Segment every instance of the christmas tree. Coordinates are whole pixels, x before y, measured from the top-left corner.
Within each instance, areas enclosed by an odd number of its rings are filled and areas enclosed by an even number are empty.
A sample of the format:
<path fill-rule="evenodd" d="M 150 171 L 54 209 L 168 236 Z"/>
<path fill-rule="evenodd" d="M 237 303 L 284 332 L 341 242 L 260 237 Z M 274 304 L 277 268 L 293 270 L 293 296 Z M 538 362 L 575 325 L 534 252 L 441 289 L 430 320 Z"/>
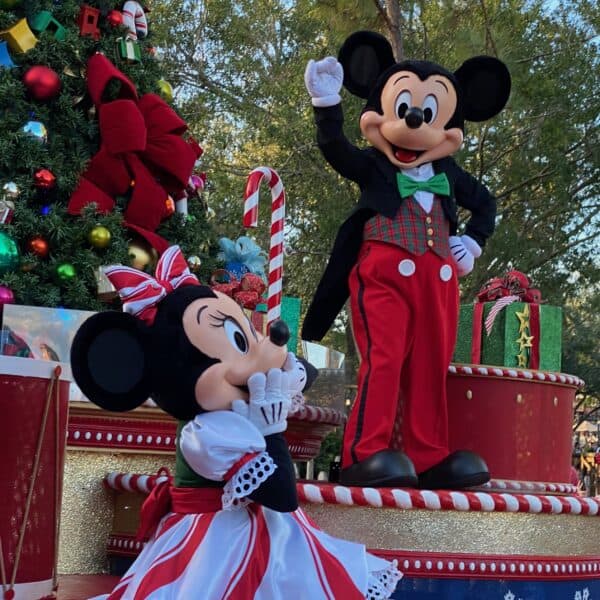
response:
<path fill-rule="evenodd" d="M 170 244 L 179 243 L 191 268 L 205 281 L 213 268 L 214 240 L 203 199 L 204 178 L 195 171 L 201 151 L 172 107 L 172 87 L 163 79 L 152 43 L 151 7 L 137 2 L 54 0 L 0 0 L 0 305 L 6 302 L 102 311 L 115 298 L 101 272 L 102 265 L 123 264 L 151 272 L 159 254 Z"/>

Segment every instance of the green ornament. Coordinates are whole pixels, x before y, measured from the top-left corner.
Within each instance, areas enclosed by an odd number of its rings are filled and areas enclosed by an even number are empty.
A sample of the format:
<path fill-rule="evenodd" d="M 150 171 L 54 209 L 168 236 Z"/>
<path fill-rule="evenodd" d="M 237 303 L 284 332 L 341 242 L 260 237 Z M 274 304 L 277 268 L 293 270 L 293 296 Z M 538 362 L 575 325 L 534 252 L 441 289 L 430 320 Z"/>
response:
<path fill-rule="evenodd" d="M 70 281 L 76 276 L 76 272 L 75 268 L 72 264 L 68 263 L 62 263 L 57 267 L 56 271 L 58 276 L 61 281 Z"/>
<path fill-rule="evenodd" d="M 6 234 L 0 231 L 0 276 L 1 276 L 8 272 L 16 269 L 19 264 L 19 250 L 14 240 Z"/>

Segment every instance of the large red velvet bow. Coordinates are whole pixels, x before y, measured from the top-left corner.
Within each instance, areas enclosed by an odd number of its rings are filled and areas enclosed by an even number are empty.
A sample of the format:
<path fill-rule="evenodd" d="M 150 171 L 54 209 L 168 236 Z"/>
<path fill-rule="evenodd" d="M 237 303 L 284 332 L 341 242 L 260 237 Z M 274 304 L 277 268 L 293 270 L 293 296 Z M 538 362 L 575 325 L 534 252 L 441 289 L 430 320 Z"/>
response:
<path fill-rule="evenodd" d="M 151 324 L 154 320 L 158 304 L 168 293 L 181 286 L 190 285 L 200 285 L 198 279 L 190 272 L 185 259 L 178 246 L 171 246 L 161 256 L 157 265 L 155 278 L 139 270 L 123 266 L 114 266 L 104 269 L 105 274 L 117 290 L 123 302 L 123 310 Z"/>
<path fill-rule="evenodd" d="M 101 142 L 100 150 L 92 159 L 70 199 L 68 207 L 69 214 L 79 214 L 84 206 L 95 202 L 100 213 L 113 211 L 116 197 L 131 194 L 124 216 L 127 223 L 154 232 L 162 220 L 171 214 L 167 205 L 168 194 L 176 198 L 186 187 L 194 165 L 202 150 L 195 141 L 181 138 L 187 128 L 186 123 L 156 94 L 146 94 L 139 99 L 133 83 L 102 54 L 95 54 L 89 59 L 87 72 L 89 93 L 98 111 Z M 119 99 L 108 102 L 103 101 L 103 95 L 109 83 L 114 80 L 120 81 Z"/>
<path fill-rule="evenodd" d="M 477 302 L 487 302 L 497 300 L 500 298 L 510 296 L 517 296 L 521 301 L 531 303 L 539 303 L 542 301 L 540 289 L 531 288 L 529 280 L 527 276 L 521 272 L 515 270 L 507 271 L 505 276 L 501 278 L 497 277 L 486 282 L 477 295 Z"/>

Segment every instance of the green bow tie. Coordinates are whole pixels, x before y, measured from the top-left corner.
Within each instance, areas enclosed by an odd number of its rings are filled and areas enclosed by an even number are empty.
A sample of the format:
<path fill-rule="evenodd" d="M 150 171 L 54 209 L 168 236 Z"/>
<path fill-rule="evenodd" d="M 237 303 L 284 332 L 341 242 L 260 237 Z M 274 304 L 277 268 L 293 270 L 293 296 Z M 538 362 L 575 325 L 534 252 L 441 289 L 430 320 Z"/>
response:
<path fill-rule="evenodd" d="M 402 198 L 413 195 L 417 191 L 425 191 L 440 195 L 450 196 L 450 186 L 447 176 L 443 173 L 438 174 L 425 181 L 417 181 L 398 171 L 397 176 L 397 182 L 399 191 Z"/>

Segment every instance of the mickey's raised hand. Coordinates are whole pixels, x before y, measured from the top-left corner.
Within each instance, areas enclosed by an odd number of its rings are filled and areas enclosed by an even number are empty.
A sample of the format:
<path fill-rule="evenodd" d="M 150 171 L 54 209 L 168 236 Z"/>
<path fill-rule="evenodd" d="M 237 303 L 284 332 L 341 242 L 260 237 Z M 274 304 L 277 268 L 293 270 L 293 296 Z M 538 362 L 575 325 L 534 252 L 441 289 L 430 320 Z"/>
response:
<path fill-rule="evenodd" d="M 306 68 L 304 78 L 306 87 L 312 99 L 313 106 L 318 107 L 326 107 L 333 106 L 341 102 L 340 92 L 343 82 L 344 75 L 342 65 L 333 57 L 328 57 L 318 61 L 310 60 Z"/>

